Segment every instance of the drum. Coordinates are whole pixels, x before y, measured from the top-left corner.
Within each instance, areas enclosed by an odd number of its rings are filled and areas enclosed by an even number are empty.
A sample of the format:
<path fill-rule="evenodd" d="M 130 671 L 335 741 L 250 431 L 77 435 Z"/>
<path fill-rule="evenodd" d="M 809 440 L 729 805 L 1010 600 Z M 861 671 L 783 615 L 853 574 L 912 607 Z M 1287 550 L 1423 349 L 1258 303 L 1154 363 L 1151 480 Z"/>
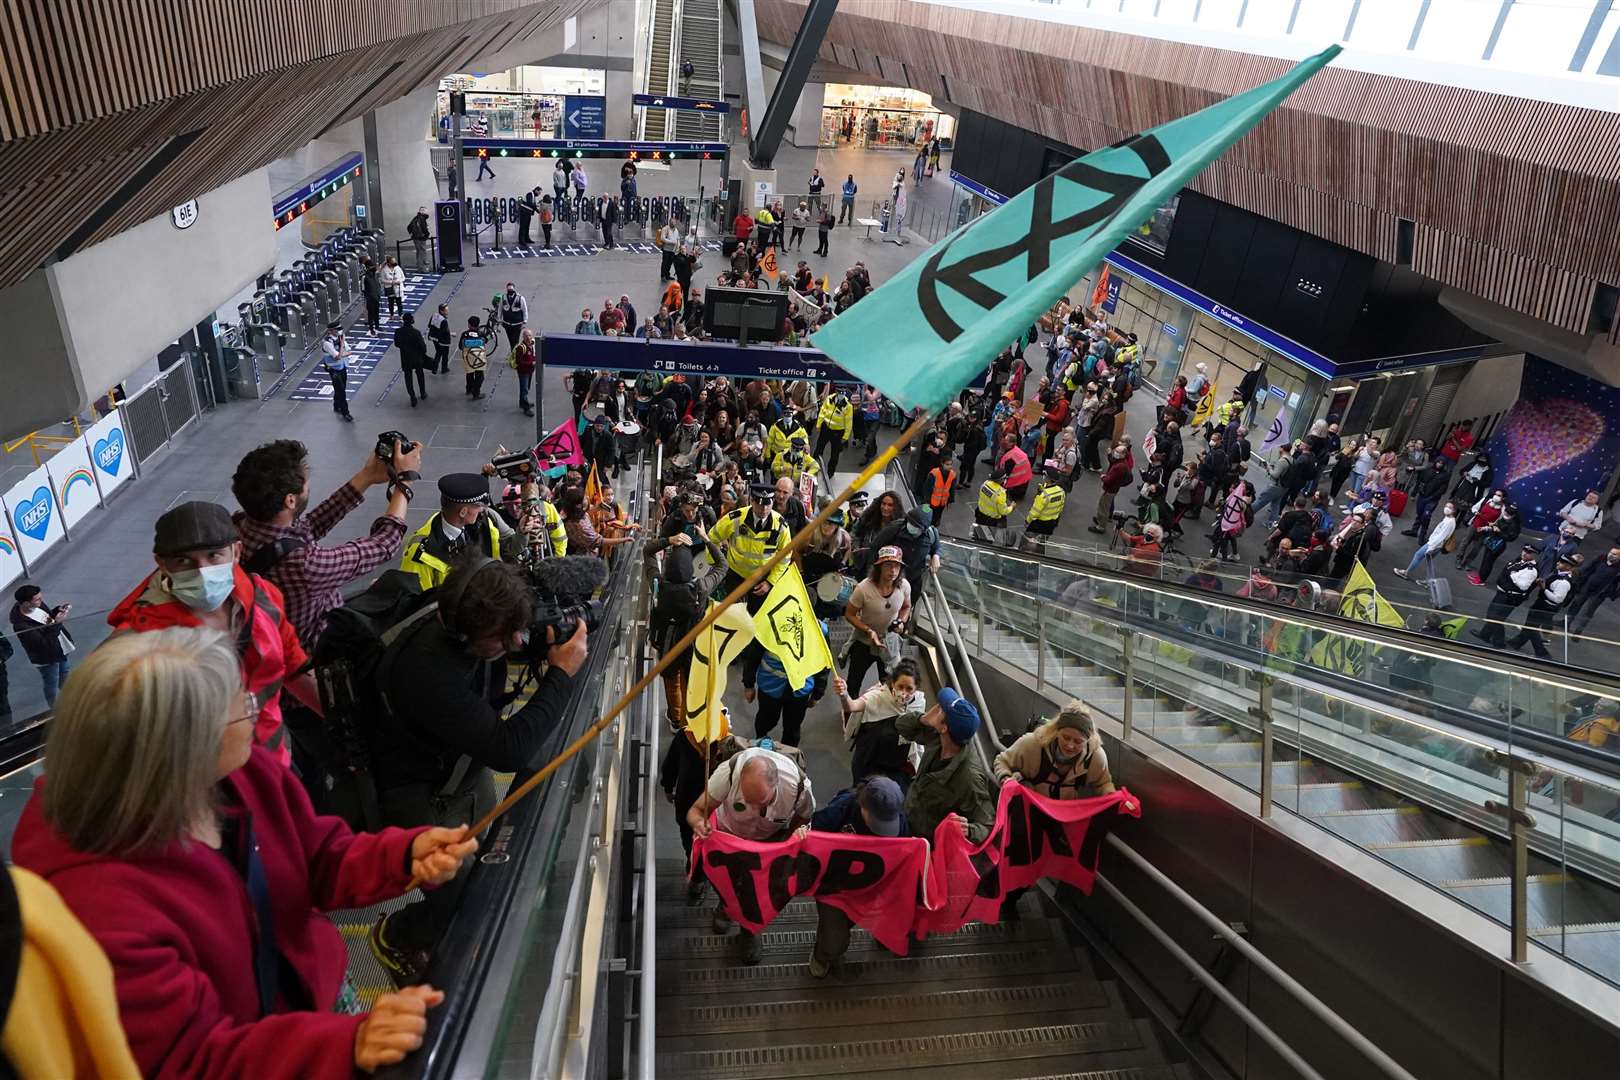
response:
<path fill-rule="evenodd" d="M 845 576 L 837 572 L 829 572 L 818 579 L 815 589 L 818 600 L 829 605 L 836 605 L 840 611 L 845 607 L 858 583 L 856 579 Z"/>

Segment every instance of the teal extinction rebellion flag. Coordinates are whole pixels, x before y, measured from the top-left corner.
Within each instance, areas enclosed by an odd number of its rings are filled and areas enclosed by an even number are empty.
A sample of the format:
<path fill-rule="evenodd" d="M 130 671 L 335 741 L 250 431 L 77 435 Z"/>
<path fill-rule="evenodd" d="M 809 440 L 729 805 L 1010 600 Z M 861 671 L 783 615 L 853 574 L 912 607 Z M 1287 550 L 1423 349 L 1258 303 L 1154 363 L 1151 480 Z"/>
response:
<path fill-rule="evenodd" d="M 815 333 L 814 345 L 907 408 L 942 409 L 972 377 L 1165 201 L 1254 126 L 1341 50 L 1335 45 L 1302 62 L 1283 77 L 1079 159 L 1027 189 L 995 211 L 958 228 L 865 299 Z"/>

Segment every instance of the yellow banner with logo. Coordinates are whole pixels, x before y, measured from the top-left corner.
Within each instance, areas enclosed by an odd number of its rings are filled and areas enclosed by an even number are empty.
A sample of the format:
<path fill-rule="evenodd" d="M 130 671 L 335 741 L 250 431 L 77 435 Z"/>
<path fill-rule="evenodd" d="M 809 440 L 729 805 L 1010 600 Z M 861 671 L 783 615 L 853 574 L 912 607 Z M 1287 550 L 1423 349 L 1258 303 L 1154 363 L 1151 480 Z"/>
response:
<path fill-rule="evenodd" d="M 775 581 L 753 620 L 755 635 L 763 647 L 780 661 L 790 684 L 797 687 L 816 674 L 833 666 L 832 657 L 797 565 L 783 563 L 786 569 Z"/>

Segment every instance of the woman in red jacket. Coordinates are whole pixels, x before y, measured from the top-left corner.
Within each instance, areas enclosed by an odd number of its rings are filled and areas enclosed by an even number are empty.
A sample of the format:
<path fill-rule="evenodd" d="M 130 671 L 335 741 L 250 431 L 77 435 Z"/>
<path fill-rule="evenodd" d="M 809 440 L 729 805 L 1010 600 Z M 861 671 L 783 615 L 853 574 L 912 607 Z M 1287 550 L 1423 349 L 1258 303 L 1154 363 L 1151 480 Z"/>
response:
<path fill-rule="evenodd" d="M 380 997 L 368 1014 L 358 1012 L 346 978 L 346 950 L 336 928 L 319 912 L 368 906 L 402 894 L 413 877 L 431 885 L 447 882 L 477 845 L 462 826 L 353 835 L 339 819 L 317 817 L 295 775 L 252 742 L 257 703 L 242 691 L 238 662 L 228 638 L 215 630 L 179 628 L 112 637 L 82 664 L 62 689 L 47 747 L 50 775 L 37 781 L 13 837 L 14 861 L 48 880 L 109 956 L 122 1021 L 142 1074 L 157 1077 L 280 1076 L 340 1080 L 398 1061 L 421 1044 L 426 1011 L 444 995 L 424 985 Z"/>

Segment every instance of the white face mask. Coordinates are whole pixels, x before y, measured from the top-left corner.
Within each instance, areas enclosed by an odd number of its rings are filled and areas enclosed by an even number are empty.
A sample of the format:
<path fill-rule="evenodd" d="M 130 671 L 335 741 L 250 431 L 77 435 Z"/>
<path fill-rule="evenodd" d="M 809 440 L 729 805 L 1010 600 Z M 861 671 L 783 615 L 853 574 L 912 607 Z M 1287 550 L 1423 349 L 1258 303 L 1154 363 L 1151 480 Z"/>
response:
<path fill-rule="evenodd" d="M 169 590 L 176 598 L 195 611 L 215 611 L 229 598 L 234 587 L 234 563 L 206 566 L 169 575 Z"/>

